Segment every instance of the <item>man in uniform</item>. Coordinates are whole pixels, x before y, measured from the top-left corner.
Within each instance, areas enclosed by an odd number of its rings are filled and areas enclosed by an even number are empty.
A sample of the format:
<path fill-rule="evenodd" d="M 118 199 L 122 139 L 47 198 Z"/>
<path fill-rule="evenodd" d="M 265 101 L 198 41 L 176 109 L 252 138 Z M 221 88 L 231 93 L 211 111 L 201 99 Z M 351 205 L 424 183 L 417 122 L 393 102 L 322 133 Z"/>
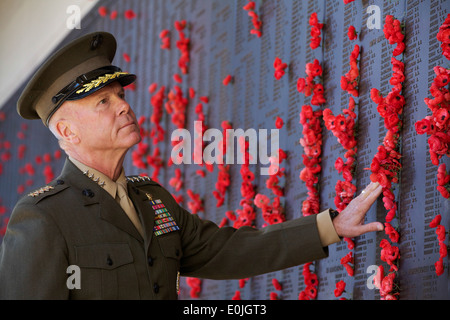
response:
<path fill-rule="evenodd" d="M 18 202 L 11 216 L 0 250 L 0 299 L 176 299 L 179 275 L 216 279 L 239 279 L 286 268 L 326 257 L 328 252 L 327 246 L 338 241 L 343 237 L 355 237 L 367 232 L 384 229 L 380 222 L 364 223 L 365 214 L 381 192 L 381 187 L 372 183 L 337 216 L 332 210 L 259 229 L 248 227 L 237 229 L 229 227 L 219 228 L 212 222 L 203 220 L 181 208 L 162 186 L 146 177 L 125 177 L 122 165 L 127 151 L 141 139 L 135 114 L 125 100 L 123 87 L 133 82 L 136 77 L 111 65 L 116 49 L 116 42 L 112 34 L 100 32 L 81 37 L 58 51 L 41 67 L 27 85 L 18 102 L 18 114 L 27 119 L 41 119 L 57 138 L 67 157 L 62 173 L 50 184 L 27 195 Z M 70 283 L 68 277 L 72 270 L 79 271 L 79 283 Z"/>

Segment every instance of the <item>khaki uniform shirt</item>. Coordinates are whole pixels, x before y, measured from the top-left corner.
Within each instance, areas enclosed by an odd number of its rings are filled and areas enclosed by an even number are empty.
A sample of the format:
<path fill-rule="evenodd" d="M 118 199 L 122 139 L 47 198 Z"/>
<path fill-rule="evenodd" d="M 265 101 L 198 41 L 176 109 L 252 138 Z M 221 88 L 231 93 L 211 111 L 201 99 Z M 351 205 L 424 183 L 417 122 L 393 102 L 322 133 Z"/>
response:
<path fill-rule="evenodd" d="M 229 227 L 218 228 L 216 224 L 189 213 L 179 206 L 167 190 L 148 178 L 138 177 L 128 177 L 128 192 L 144 229 L 144 237 L 140 234 L 112 195 L 101 185 L 103 181 L 94 176 L 86 175 L 68 159 L 61 174 L 54 182 L 21 199 L 13 210 L 0 250 L 0 299 L 177 299 L 177 292 L 179 275 L 215 279 L 241 279 L 294 266 L 326 257 L 328 253 L 326 245 L 340 240 L 332 226 L 328 210 L 320 214 L 288 221 L 258 230 L 249 226 L 236 229 Z M 67 281 L 71 273 L 68 266 L 77 266 L 80 270 L 80 289 L 69 287 Z M 166 229 L 159 229 L 161 222 L 165 223 L 169 219 Z M 158 218 L 161 208 L 166 218 Z"/>

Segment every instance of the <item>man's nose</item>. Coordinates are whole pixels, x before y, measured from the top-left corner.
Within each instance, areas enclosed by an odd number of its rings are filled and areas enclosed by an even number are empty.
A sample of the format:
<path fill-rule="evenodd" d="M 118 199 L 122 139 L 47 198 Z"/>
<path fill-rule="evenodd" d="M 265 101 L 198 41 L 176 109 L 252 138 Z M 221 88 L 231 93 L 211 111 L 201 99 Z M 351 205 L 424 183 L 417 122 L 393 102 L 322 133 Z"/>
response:
<path fill-rule="evenodd" d="M 119 99 L 118 105 L 119 103 L 118 110 L 118 115 L 126 114 L 129 113 L 131 107 L 130 106 L 127 102 L 127 101 L 121 98 L 116 98 Z"/>

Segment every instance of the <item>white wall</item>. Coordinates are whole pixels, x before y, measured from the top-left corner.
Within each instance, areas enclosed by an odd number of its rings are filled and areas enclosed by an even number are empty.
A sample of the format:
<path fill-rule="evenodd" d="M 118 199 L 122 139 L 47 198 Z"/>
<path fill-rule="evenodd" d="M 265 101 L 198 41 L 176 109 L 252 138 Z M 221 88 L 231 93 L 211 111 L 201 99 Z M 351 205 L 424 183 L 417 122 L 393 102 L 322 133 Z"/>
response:
<path fill-rule="evenodd" d="M 73 21 L 74 11 L 67 13 L 68 7 L 75 5 L 80 9 L 81 17 L 87 14 L 98 0 L 0 0 L 0 109 L 10 97 L 42 62 L 46 59 L 48 55 L 64 38 L 71 30 L 67 25 L 67 21 Z"/>

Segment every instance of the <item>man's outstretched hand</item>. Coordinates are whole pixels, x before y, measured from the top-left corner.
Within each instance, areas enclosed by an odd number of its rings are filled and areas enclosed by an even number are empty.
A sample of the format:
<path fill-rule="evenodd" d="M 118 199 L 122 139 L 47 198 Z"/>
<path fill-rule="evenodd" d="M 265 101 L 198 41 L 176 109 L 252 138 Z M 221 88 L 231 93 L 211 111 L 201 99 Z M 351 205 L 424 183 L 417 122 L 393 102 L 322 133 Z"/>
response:
<path fill-rule="evenodd" d="M 361 194 L 352 200 L 344 210 L 339 213 L 337 217 L 333 219 L 333 224 L 338 235 L 342 237 L 352 238 L 368 232 L 379 231 L 383 230 L 383 224 L 379 222 L 373 222 L 364 224 L 365 215 L 382 191 L 382 186 L 377 183 L 372 182 L 363 190 Z"/>

